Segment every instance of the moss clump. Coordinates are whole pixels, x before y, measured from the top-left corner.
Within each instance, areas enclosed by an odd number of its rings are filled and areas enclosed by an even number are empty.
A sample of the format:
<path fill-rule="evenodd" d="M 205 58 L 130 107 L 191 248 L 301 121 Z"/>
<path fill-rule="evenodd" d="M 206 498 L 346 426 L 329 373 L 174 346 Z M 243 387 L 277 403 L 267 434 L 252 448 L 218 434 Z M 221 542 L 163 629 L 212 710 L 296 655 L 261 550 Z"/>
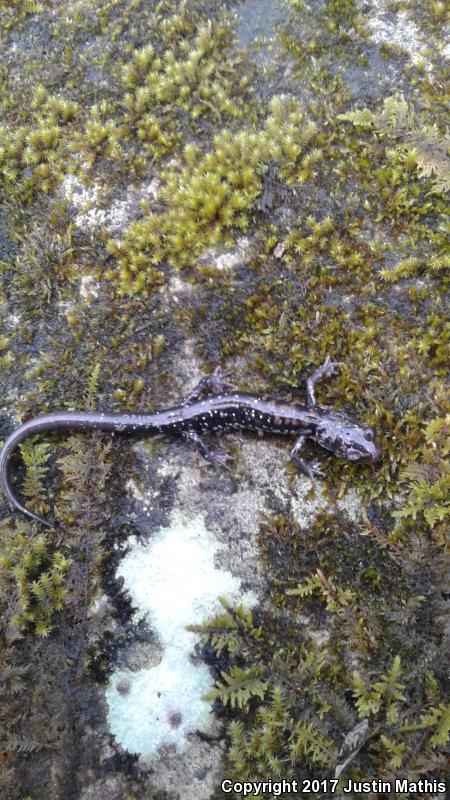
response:
<path fill-rule="evenodd" d="M 29 114 L 30 120 L 27 125 L 5 125 L 0 128 L 0 177 L 2 181 L 0 186 L 8 195 L 29 203 L 39 190 L 47 194 L 57 187 L 67 169 L 67 127 L 74 118 L 77 108 L 76 103 L 65 101 L 57 96 L 47 94 L 43 87 L 37 85 Z"/>
<path fill-rule="evenodd" d="M 156 163 L 182 143 L 181 130 L 186 135 L 192 122 L 200 117 L 242 117 L 244 97 L 247 91 L 247 78 L 238 72 L 239 58 L 231 52 L 233 41 L 231 19 L 224 13 L 214 26 L 209 21 L 202 24 L 193 9 L 179 12 L 175 3 L 159 4 L 151 20 L 150 30 L 155 33 L 155 44 L 149 43 L 139 48 L 128 48 L 135 51 L 129 63 L 114 65 L 120 87 L 116 98 L 106 97 L 90 104 L 89 98 L 83 97 L 83 112 L 74 100 L 49 94 L 42 82 L 32 86 L 29 106 L 22 111 L 19 125 L 13 95 L 4 91 L 3 104 L 14 120 L 0 128 L 0 176 L 8 193 L 30 203 L 40 191 L 51 194 L 68 171 L 87 178 L 95 163 L 100 162 L 126 174 L 142 174 L 148 166 L 148 154 Z M 105 15 L 111 12 L 110 4 L 98 3 Z M 225 52 L 229 54 L 227 66 L 222 63 Z M 133 13 L 138 14 L 138 9 L 131 4 Z M 75 87 L 70 86 L 71 93 L 76 94 Z"/>
<path fill-rule="evenodd" d="M 406 14 L 408 18 L 414 21 L 426 36 L 440 34 L 443 26 L 450 21 L 450 14 L 446 3 L 441 0 L 414 0 L 389 0 L 388 7 L 394 14 Z M 443 47 L 444 43 L 438 42 L 437 45 Z"/>
<path fill-rule="evenodd" d="M 441 132 L 435 123 L 431 125 L 424 120 L 423 115 L 417 115 L 402 96 L 392 96 L 384 99 L 383 108 L 378 114 L 366 108 L 338 116 L 339 119 L 352 122 L 357 127 L 375 130 L 379 137 L 385 137 L 396 143 L 396 152 L 400 154 L 403 162 L 409 169 L 416 168 L 420 177 L 432 178 L 431 194 L 444 194 L 450 190 L 450 133 Z"/>
<path fill-rule="evenodd" d="M 242 103 L 232 96 L 233 86 L 229 79 L 229 68 L 225 70 L 222 62 L 224 50 L 229 48 L 230 33 L 229 26 L 223 23 L 213 27 L 210 21 L 199 26 L 194 39 L 182 40 L 173 40 L 170 47 L 161 55 L 157 53 L 153 45 L 149 44 L 135 52 L 130 62 L 123 67 L 121 79 L 124 86 L 129 92 L 124 99 L 124 103 L 130 114 L 130 120 L 138 120 L 144 113 L 153 111 L 156 107 L 162 110 L 178 108 L 190 113 L 195 119 L 211 111 L 220 118 L 222 114 L 229 116 L 242 116 Z M 244 76 L 240 82 L 240 90 L 244 92 L 247 82 Z"/>
<path fill-rule="evenodd" d="M 276 96 L 271 103 L 271 112 L 261 133 L 245 131 L 234 134 L 227 130 L 215 137 L 213 150 L 205 155 L 196 146 L 186 145 L 184 152 L 185 165 L 163 171 L 160 198 L 169 209 L 161 214 L 151 213 L 129 228 L 120 244 L 109 242 L 109 251 L 117 257 L 120 270 L 121 293 L 141 291 L 163 281 L 163 274 L 154 268 L 164 260 L 175 268 L 192 266 L 198 256 L 206 247 L 220 242 L 228 228 L 247 230 L 249 223 L 249 213 L 261 191 L 265 164 L 274 159 L 295 163 L 301 151 L 302 134 L 297 129 L 303 118 L 298 105 L 293 99 L 284 101 Z"/>
<path fill-rule="evenodd" d="M 63 299 L 69 296 L 79 275 L 80 265 L 73 242 L 73 226 L 68 219 L 66 225 L 62 224 L 59 231 L 53 228 L 50 235 L 48 223 L 43 221 L 39 227 L 37 220 L 32 230 L 16 235 L 17 241 L 20 245 L 20 253 L 9 262 L 0 262 L 0 271 L 6 278 L 4 288 L 5 294 L 27 317 L 27 323 L 33 318 L 38 320 L 42 318 L 55 295 Z M 22 326 L 19 326 L 19 333 L 22 333 Z"/>
<path fill-rule="evenodd" d="M 18 610 L 11 620 L 22 631 L 31 626 L 39 636 L 46 637 L 51 633 L 53 613 L 62 610 L 67 590 L 65 583 L 70 561 L 61 550 L 56 549 L 49 534 L 41 534 L 36 537 L 32 537 L 24 531 L 19 531 L 6 547 L 0 559 L 0 568 L 14 578 Z"/>
<path fill-rule="evenodd" d="M 413 535 L 432 535 L 434 541 L 445 547 L 446 543 L 446 534 L 450 517 L 450 470 L 447 463 L 450 450 L 450 416 L 436 418 L 425 425 L 423 433 L 423 439 L 409 463 L 404 467 L 399 476 L 399 483 L 403 490 L 404 503 L 400 509 L 394 512 L 394 517 L 399 521 L 390 536 L 392 541 L 402 541 Z"/>
<path fill-rule="evenodd" d="M 6 368 L 10 365 L 13 360 L 13 357 L 9 350 L 9 339 L 5 336 L 0 336 L 0 369 L 2 370 Z"/>
<path fill-rule="evenodd" d="M 355 33 L 360 34 L 364 32 L 362 18 L 358 4 L 355 0 L 326 0 L 318 6 L 314 6 L 301 0 L 288 0 L 291 7 L 291 19 L 301 25 L 301 34 L 293 37 L 287 26 L 280 34 L 282 42 L 286 46 L 289 41 L 288 49 L 303 66 L 309 65 L 312 59 L 320 59 L 321 63 L 342 58 L 346 60 L 350 59 L 352 55 L 352 50 L 355 46 Z M 361 52 L 357 45 L 357 54 Z"/>
<path fill-rule="evenodd" d="M 114 106 L 104 99 L 99 105 L 95 104 L 91 107 L 83 128 L 75 133 L 68 144 L 68 148 L 76 155 L 77 168 L 73 166 L 72 171 L 76 171 L 80 174 L 86 174 L 91 170 L 95 162 L 100 159 L 107 159 L 118 163 L 122 157 L 122 135 L 119 123 L 113 117 Z"/>
<path fill-rule="evenodd" d="M 26 18 L 30 15 L 37 14 L 42 11 L 44 7 L 43 3 L 38 0 L 0 0 L 0 5 L 1 23 L 5 32 L 8 33 L 19 28 Z"/>

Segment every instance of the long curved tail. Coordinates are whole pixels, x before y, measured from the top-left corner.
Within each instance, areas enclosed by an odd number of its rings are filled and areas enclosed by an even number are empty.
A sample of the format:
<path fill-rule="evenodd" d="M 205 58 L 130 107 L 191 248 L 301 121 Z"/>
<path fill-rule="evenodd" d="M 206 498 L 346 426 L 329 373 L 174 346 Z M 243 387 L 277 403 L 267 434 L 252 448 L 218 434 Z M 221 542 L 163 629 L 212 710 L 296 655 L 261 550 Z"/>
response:
<path fill-rule="evenodd" d="M 87 431 L 92 430 L 114 430 L 118 428 L 118 415 L 110 414 L 103 414 L 96 412 L 57 412 L 51 414 L 39 416 L 23 424 L 10 434 L 5 441 L 0 454 L 0 486 L 11 506 L 32 519 L 41 523 L 50 529 L 54 527 L 51 523 L 25 507 L 16 496 L 11 484 L 10 473 L 10 460 L 21 442 L 37 434 L 62 430 L 68 431 L 75 430 Z M 123 415 L 120 419 L 125 421 L 125 428 L 131 426 L 134 418 Z"/>
<path fill-rule="evenodd" d="M 10 505 L 30 518 L 41 523 L 49 528 L 53 528 L 52 524 L 46 520 L 25 507 L 16 496 L 11 484 L 10 467 L 10 460 L 20 443 L 33 434 L 28 428 L 27 425 L 23 425 L 14 431 L 6 440 L 0 453 L 0 485 Z"/>

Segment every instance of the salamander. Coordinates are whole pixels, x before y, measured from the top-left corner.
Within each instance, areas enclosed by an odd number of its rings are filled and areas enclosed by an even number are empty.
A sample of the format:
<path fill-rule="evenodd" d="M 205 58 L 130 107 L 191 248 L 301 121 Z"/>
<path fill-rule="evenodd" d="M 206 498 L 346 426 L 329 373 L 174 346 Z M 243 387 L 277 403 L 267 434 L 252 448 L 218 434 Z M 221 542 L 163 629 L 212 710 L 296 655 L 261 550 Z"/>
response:
<path fill-rule="evenodd" d="M 201 437 L 203 432 L 239 429 L 265 432 L 281 435 L 293 435 L 297 437 L 290 455 L 300 470 L 311 478 L 323 474 L 317 461 L 308 462 L 301 455 L 302 446 L 308 438 L 338 456 L 351 462 L 373 464 L 380 458 L 381 450 L 373 430 L 340 411 L 318 405 L 315 398 L 315 385 L 319 379 L 333 374 L 339 364 L 327 357 L 323 364 L 307 378 L 307 404 L 291 403 L 263 399 L 250 394 L 232 392 L 218 367 L 211 375 L 203 378 L 185 400 L 178 406 L 146 414 L 63 411 L 46 414 L 29 420 L 12 432 L 6 440 L 0 453 L 0 485 L 11 506 L 33 519 L 51 528 L 51 524 L 22 505 L 11 486 L 9 465 L 11 457 L 19 444 L 30 437 L 56 431 L 101 431 L 117 433 L 146 435 L 160 433 L 179 434 L 193 442 L 205 458 L 215 465 L 228 469 L 229 456 L 222 451 L 211 451 Z"/>

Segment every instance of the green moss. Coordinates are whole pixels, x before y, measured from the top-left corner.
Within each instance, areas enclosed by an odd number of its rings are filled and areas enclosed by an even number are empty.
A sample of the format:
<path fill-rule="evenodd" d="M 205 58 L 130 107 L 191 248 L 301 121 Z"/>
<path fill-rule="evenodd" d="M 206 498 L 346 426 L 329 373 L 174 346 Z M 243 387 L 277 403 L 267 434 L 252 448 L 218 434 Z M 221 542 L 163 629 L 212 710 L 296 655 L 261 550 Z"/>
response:
<path fill-rule="evenodd" d="M 409 536 L 432 534 L 434 541 L 446 547 L 446 532 L 450 514 L 450 472 L 447 466 L 447 461 L 450 450 L 450 436 L 449 432 L 450 418 L 446 417 L 438 417 L 428 423 L 424 428 L 422 441 L 413 454 L 410 462 L 400 474 L 399 479 L 405 498 L 404 505 L 392 515 L 401 522 L 394 529 L 391 535 L 393 541 L 403 540 Z"/>
<path fill-rule="evenodd" d="M 416 168 L 421 178 L 432 178 L 431 194 L 443 195 L 450 190 L 450 134 L 440 131 L 436 124 L 428 124 L 424 121 L 429 117 L 429 113 L 420 115 L 414 113 L 404 98 L 397 96 L 392 96 L 384 99 L 383 110 L 376 114 L 366 108 L 355 112 L 339 115 L 339 119 L 348 120 L 358 127 L 375 129 L 378 135 L 397 143 L 395 152 L 401 157 L 395 160 L 392 153 L 388 153 L 397 169 L 403 163 L 409 171 Z"/>
<path fill-rule="evenodd" d="M 322 62 L 327 61 L 330 55 L 336 60 L 341 58 L 348 59 L 351 51 L 351 45 L 355 44 L 355 33 L 362 36 L 364 31 L 362 18 L 358 4 L 355 0 L 327 0 L 318 7 L 313 6 L 300 0 L 289 0 L 289 5 L 293 8 L 290 17 L 291 25 L 284 28 L 281 33 L 281 40 L 284 45 L 302 66 L 310 65 L 312 59 L 318 59 Z M 296 24 L 301 26 L 299 36 L 292 35 L 292 25 L 295 29 Z M 357 55 L 361 54 L 359 45 Z"/>
<path fill-rule="evenodd" d="M 261 525 L 260 538 L 271 609 L 256 618 L 248 611 L 244 620 L 241 609 L 229 608 L 197 629 L 205 643 L 211 643 L 221 663 L 221 678 L 215 693 L 224 705 L 224 716 L 228 723 L 228 774 L 235 780 L 263 780 L 268 771 L 275 778 L 316 777 L 325 766 L 340 771 L 342 744 L 347 735 L 354 740 L 344 779 L 371 780 L 382 770 L 385 780 L 393 779 L 399 768 L 406 774 L 426 775 L 436 770 L 443 780 L 441 749 L 448 742 L 448 708 L 445 695 L 445 671 L 441 658 L 446 645 L 441 592 L 445 571 L 445 554 L 429 540 L 427 546 L 410 540 L 407 545 L 383 541 L 368 524 L 365 538 L 361 538 L 362 529 L 333 514 L 322 515 L 309 530 L 302 530 L 285 517 L 269 513 Z M 221 688 L 232 684 L 238 667 L 240 675 L 246 675 L 250 665 L 266 688 L 263 698 L 248 695 L 233 712 L 229 708 L 228 689 Z M 429 575 L 424 582 L 420 554 L 426 553 Z M 425 640 L 430 644 L 431 624 L 432 650 L 424 651 Z M 295 588 L 288 589 L 301 575 L 305 576 Z M 226 657 L 229 667 L 222 669 Z"/>
<path fill-rule="evenodd" d="M 48 534 L 42 534 L 31 539 L 25 531 L 18 531 L 7 545 L 0 559 L 0 568 L 13 576 L 18 610 L 10 621 L 22 631 L 31 626 L 39 636 L 46 637 L 51 632 L 53 614 L 63 609 L 67 588 L 65 584 L 70 561 L 61 550 L 56 549 Z"/>
<path fill-rule="evenodd" d="M 26 125 L 6 125 L 0 128 L 0 174 L 2 190 L 21 201 L 30 201 L 38 191 L 48 193 L 58 186 L 66 170 L 65 164 L 67 135 L 63 128 L 72 120 L 77 106 L 73 103 L 67 103 L 56 96 L 49 96 L 44 103 L 38 89 L 35 95 L 35 108 L 28 113 L 29 121 Z"/>
<path fill-rule="evenodd" d="M 7 33 L 21 27 L 25 19 L 30 15 L 38 14 L 44 8 L 43 4 L 37 0 L 0 0 L 0 9 L 2 29 Z"/>
<path fill-rule="evenodd" d="M 271 111 L 261 132 L 242 131 L 234 134 L 226 130 L 214 137 L 214 149 L 204 155 L 199 148 L 187 144 L 184 150 L 184 164 L 162 172 L 160 198 L 169 209 L 161 214 L 151 213 L 130 227 L 119 244 L 113 241 L 109 245 L 110 252 L 117 257 L 120 270 L 120 288 L 122 293 L 133 293 L 156 286 L 164 281 L 164 273 L 155 269 L 163 260 L 173 267 L 193 266 L 198 256 L 209 246 L 220 243 L 227 229 L 247 230 L 249 226 L 249 213 L 261 191 L 262 179 L 267 162 L 278 159 L 294 165 L 301 150 L 302 132 L 296 130 L 302 119 L 298 104 L 292 99 L 284 103 L 281 98 L 275 97 L 271 103 Z"/>
<path fill-rule="evenodd" d="M 13 357 L 9 351 L 8 346 L 8 338 L 4 336 L 0 336 L 0 369 L 4 369 L 10 365 L 13 359 Z"/>
<path fill-rule="evenodd" d="M 222 61 L 232 44 L 231 21 L 224 13 L 213 29 L 211 22 L 199 23 L 193 11 L 176 12 L 176 4 L 161 4 L 151 19 L 153 29 L 158 31 L 158 39 L 154 49 L 151 43 L 136 50 L 130 60 L 117 69 L 122 91 L 118 99 L 113 102 L 105 98 L 86 107 L 85 97 L 82 112 L 75 101 L 49 94 L 41 82 L 32 87 L 31 108 L 22 115 L 27 123 L 18 126 L 16 121 L 0 129 L 0 173 L 7 191 L 16 193 L 20 199 L 31 201 L 37 192 L 52 192 L 68 171 L 86 178 L 98 160 L 111 161 L 116 170 L 123 170 L 128 174 L 142 174 L 146 168 L 148 154 L 157 163 L 183 142 L 179 129 L 189 132 L 189 122 L 203 116 L 232 118 L 242 116 L 242 96 L 247 92 L 247 78 L 238 73 L 239 59 L 230 55 L 228 64 L 223 66 Z M 14 96 L 6 94 L 2 104 L 15 112 Z M 110 14 L 115 4 L 99 3 Z M 132 12 L 138 14 L 138 5 L 131 3 Z M 85 18 L 81 15 L 80 28 Z"/>
<path fill-rule="evenodd" d="M 390 10 L 396 14 L 401 13 L 405 14 L 416 23 L 426 36 L 439 34 L 442 28 L 450 19 L 450 15 L 446 4 L 438 0 L 432 0 L 429 3 L 424 0 L 417 0 L 417 2 L 411 2 L 411 0 L 390 0 L 388 6 Z"/>
<path fill-rule="evenodd" d="M 171 47 L 159 56 L 151 43 L 135 52 L 130 62 L 124 66 L 122 73 L 122 83 L 129 92 L 125 97 L 125 103 L 130 115 L 130 122 L 139 120 L 145 112 L 164 107 L 180 108 L 189 113 L 194 117 L 199 117 L 212 110 L 220 120 L 222 115 L 233 116 L 241 116 L 242 112 L 231 92 L 233 85 L 229 79 L 229 71 L 222 68 L 223 52 L 229 47 L 230 29 L 226 24 L 213 26 L 209 22 L 199 26 L 194 39 L 190 38 L 179 41 L 171 37 Z M 241 90 L 245 90 L 246 80 L 244 76 L 239 83 Z"/>

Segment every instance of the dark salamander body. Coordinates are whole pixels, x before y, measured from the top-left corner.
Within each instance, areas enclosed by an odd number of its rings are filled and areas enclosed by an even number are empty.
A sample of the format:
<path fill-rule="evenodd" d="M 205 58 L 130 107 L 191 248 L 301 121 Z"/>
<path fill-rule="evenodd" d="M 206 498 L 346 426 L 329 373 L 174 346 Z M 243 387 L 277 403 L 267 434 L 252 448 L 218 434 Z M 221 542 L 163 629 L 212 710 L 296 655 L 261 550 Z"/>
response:
<path fill-rule="evenodd" d="M 307 380 L 308 405 L 286 403 L 261 399 L 249 394 L 229 393 L 219 370 L 202 380 L 182 405 L 148 414 L 110 414 L 98 412 L 58 412 L 36 417 L 16 429 L 6 440 L 0 455 L 0 485 L 12 506 L 51 528 L 50 524 L 23 506 L 16 497 L 9 481 L 9 461 L 17 446 L 26 439 L 37 434 L 59 431 L 100 431 L 144 435 L 163 433 L 181 434 L 195 443 L 204 457 L 216 465 L 227 467 L 228 456 L 222 452 L 212 452 L 200 437 L 203 432 L 240 429 L 298 436 L 290 454 L 299 467 L 311 478 L 322 473 L 316 462 L 306 462 L 299 454 L 307 437 L 335 454 L 353 462 L 374 463 L 379 457 L 381 452 L 372 430 L 342 413 L 316 404 L 314 395 L 315 383 L 324 376 L 332 374 L 337 364 L 328 358 Z M 210 396 L 202 397 L 208 392 L 215 392 Z"/>

